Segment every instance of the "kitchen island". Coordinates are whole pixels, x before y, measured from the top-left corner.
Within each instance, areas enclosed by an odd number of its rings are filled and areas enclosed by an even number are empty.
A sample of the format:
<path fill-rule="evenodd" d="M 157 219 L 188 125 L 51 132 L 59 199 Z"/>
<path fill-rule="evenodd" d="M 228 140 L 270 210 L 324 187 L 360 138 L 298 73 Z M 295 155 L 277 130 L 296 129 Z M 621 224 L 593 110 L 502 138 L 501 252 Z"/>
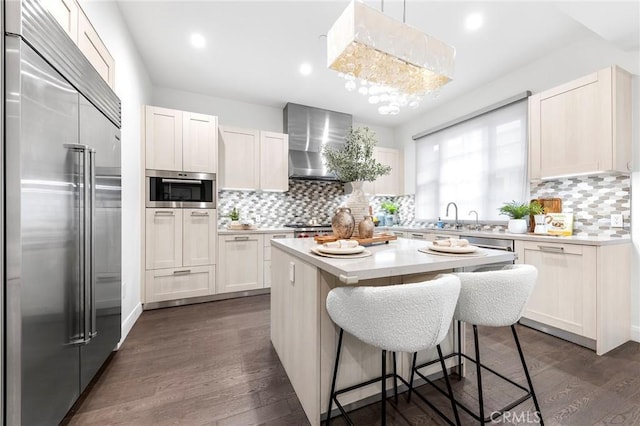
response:
<path fill-rule="evenodd" d="M 428 254 L 417 251 L 426 247 L 428 243 L 401 238 L 388 244 L 367 247 L 370 257 L 344 259 L 323 257 L 310 252 L 315 243 L 312 239 L 284 239 L 272 241 L 271 336 L 271 340 L 308 418 L 312 425 L 319 425 L 327 407 L 338 332 L 325 309 L 325 302 L 328 292 L 335 287 L 349 285 L 370 286 L 408 284 L 433 279 L 437 274 L 469 267 L 514 261 L 513 252 L 481 249 L 478 256 L 447 256 Z M 380 375 L 380 351 L 361 342 L 346 333 L 344 338 L 337 386 L 339 389 Z M 343 404 L 355 403 L 380 393 L 379 383 L 341 396 Z M 410 374 L 409 354 L 398 354 L 398 372 L 406 378 Z M 446 354 L 452 352 L 456 338 L 453 327 L 441 347 Z M 419 354 L 419 363 L 435 358 L 435 349 Z M 428 374 L 439 371 L 439 365 L 434 365 L 432 370 L 426 370 Z M 455 358 L 447 361 L 447 367 L 455 366 Z"/>

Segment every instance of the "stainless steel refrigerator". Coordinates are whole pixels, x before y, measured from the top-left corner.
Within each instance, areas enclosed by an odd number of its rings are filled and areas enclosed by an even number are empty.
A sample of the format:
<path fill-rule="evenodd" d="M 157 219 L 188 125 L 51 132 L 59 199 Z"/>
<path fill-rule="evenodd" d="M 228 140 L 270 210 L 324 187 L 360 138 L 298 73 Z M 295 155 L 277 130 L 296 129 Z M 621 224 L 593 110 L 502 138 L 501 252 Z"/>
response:
<path fill-rule="evenodd" d="M 5 2 L 6 19 L 4 43 L 5 69 L 4 211 L 5 291 L 5 423 L 9 425 L 52 425 L 60 422 L 121 339 L 121 190 L 120 103 L 116 96 L 37 0 Z"/>

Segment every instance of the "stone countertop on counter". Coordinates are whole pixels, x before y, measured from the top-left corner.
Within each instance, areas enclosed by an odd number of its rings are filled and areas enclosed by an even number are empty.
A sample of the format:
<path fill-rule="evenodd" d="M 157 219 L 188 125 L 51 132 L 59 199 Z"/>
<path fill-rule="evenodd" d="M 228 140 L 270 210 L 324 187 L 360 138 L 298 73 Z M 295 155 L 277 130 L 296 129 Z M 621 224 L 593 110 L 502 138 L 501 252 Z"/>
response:
<path fill-rule="evenodd" d="M 447 234 L 459 236 L 472 236 L 488 238 L 504 238 L 525 241 L 534 241 L 598 246 L 603 245 L 630 244 L 631 240 L 629 236 L 620 237 L 602 236 L 604 237 L 590 236 L 560 236 L 533 234 L 532 233 L 522 234 L 515 234 L 506 232 L 490 231 L 480 231 L 465 229 L 456 230 L 454 229 L 429 228 L 422 228 L 396 226 L 392 227 L 380 227 L 376 228 L 376 232 L 380 232 L 384 230 L 428 233 Z"/>
<path fill-rule="evenodd" d="M 282 227 L 267 227 L 263 228 L 259 228 L 251 230 L 233 230 L 225 228 L 218 228 L 218 235 L 248 234 L 252 233 L 256 234 L 279 233 L 289 233 L 293 236 L 294 231 L 292 228 Z"/>
<path fill-rule="evenodd" d="M 373 255 L 359 258 L 331 258 L 314 254 L 310 249 L 317 244 L 310 238 L 304 239 L 282 239 L 272 240 L 272 246 L 282 250 L 337 277 L 343 282 L 349 284 L 355 284 L 361 280 L 443 271 L 458 268 L 504 262 L 510 262 L 514 260 L 514 253 L 500 250 L 479 249 L 478 256 L 439 255 L 423 253 L 417 250 L 426 248 L 425 242 L 402 238 L 388 243 L 366 247 Z"/>

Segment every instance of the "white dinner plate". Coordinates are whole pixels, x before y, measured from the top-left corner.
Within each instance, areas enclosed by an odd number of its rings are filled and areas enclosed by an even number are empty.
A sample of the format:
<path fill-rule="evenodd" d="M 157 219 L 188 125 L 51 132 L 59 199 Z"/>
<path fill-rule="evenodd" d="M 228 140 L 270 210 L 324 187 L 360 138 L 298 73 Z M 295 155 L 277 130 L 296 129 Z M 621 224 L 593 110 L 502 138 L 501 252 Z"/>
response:
<path fill-rule="evenodd" d="M 315 247 L 319 251 L 323 253 L 330 254 L 346 255 L 362 253 L 365 249 L 365 247 L 359 245 L 355 247 L 336 248 L 332 247 L 324 247 L 323 245 L 319 245 Z"/>
<path fill-rule="evenodd" d="M 447 253 L 454 253 L 456 254 L 471 253 L 475 252 L 478 248 L 478 247 L 470 245 L 466 246 L 438 246 L 440 245 L 429 244 L 428 247 L 430 250 L 442 252 Z"/>

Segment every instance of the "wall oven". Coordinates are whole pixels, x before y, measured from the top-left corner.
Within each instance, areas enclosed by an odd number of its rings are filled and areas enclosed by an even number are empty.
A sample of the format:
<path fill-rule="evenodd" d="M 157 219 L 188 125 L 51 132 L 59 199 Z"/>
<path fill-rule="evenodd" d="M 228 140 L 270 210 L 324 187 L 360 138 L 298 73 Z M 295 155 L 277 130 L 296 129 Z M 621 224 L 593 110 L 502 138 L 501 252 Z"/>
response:
<path fill-rule="evenodd" d="M 146 207 L 159 208 L 191 208 L 216 209 L 216 174 L 169 171 L 151 170 L 146 170 Z"/>

